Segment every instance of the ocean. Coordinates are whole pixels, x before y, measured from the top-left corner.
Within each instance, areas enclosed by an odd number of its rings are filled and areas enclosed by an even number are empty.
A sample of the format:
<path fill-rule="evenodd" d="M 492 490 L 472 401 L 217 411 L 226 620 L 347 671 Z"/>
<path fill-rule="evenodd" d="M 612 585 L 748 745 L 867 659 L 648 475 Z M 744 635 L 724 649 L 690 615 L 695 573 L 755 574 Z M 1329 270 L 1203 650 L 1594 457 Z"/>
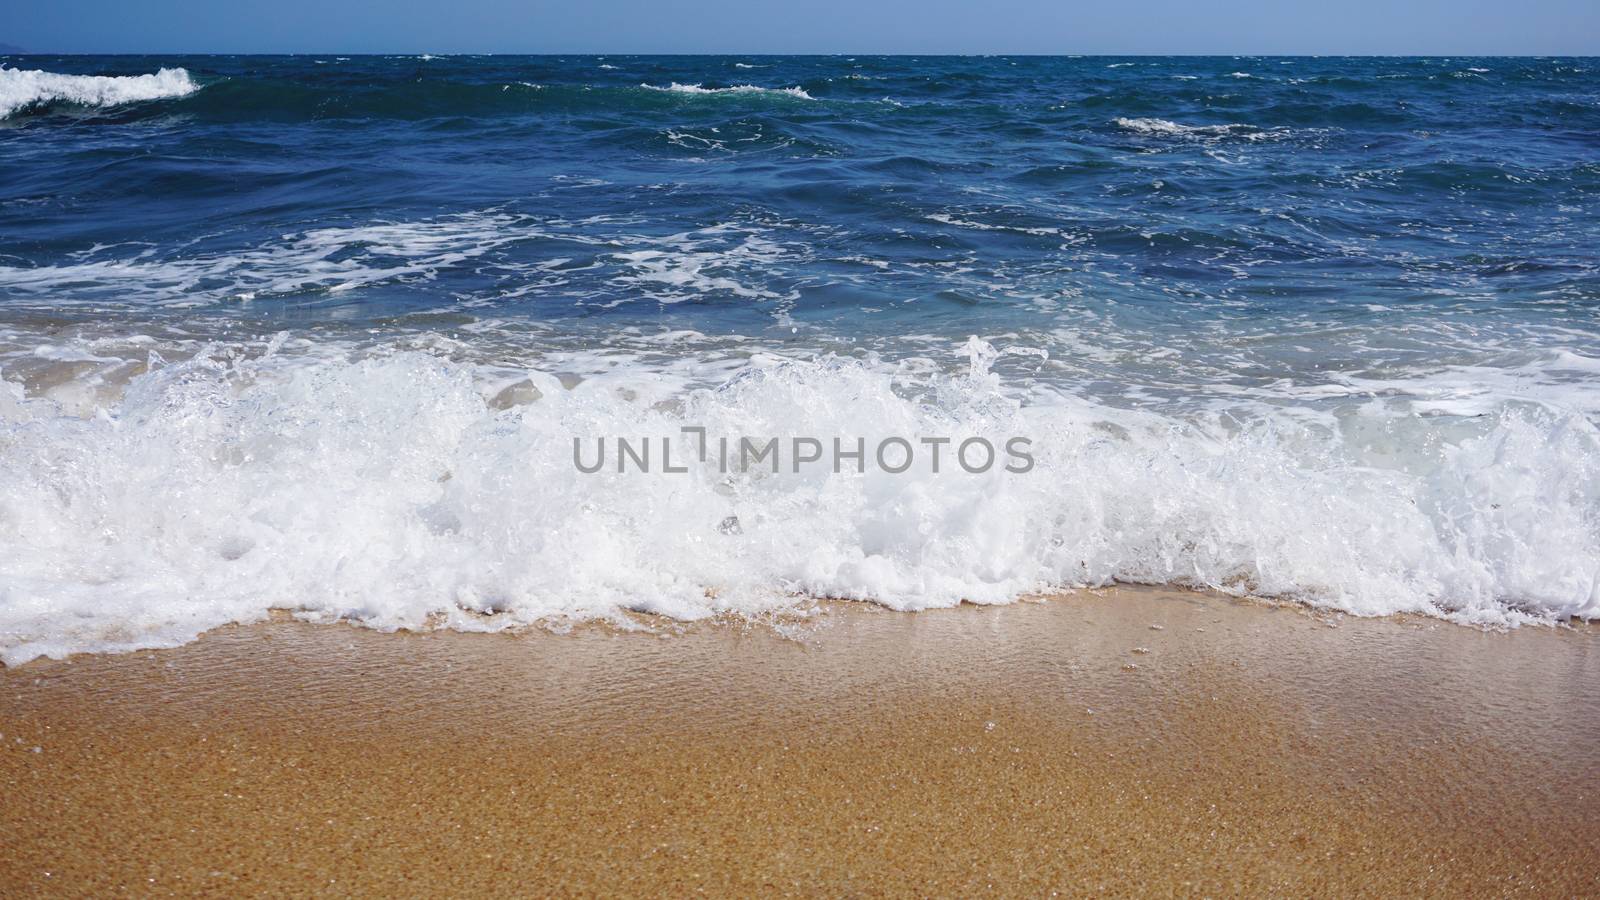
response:
<path fill-rule="evenodd" d="M 209 629 L 286 609 L 305 620 L 491 631 L 653 613 L 680 619 L 803 611 L 817 598 L 846 598 L 908 611 L 1119 582 L 1191 586 L 1362 615 L 1413 613 L 1490 627 L 1600 616 L 1600 60 L 1567 58 L 0 56 L 0 661 L 181 644 Z M 776 461 L 731 467 L 685 438 L 776 441 Z M 1031 465 L 970 470 L 951 454 L 1021 439 Z M 621 455 L 619 442 L 655 450 L 654 469 Z M 823 461 L 800 465 L 809 439 Z"/>

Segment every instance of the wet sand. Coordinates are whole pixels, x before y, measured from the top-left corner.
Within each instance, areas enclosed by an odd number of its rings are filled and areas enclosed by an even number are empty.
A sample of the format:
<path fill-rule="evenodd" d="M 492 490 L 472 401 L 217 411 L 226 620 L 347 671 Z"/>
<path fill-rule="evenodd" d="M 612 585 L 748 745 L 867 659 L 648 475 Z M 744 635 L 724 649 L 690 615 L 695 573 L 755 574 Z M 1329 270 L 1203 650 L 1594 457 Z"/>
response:
<path fill-rule="evenodd" d="M 1120 589 L 1008 606 L 900 614 L 856 604 L 833 605 L 805 624 L 653 624 L 653 633 L 584 626 L 569 634 L 392 634 L 288 622 L 224 629 L 177 650 L 35 662 L 0 673 L 0 896 L 258 892 L 599 894 L 620 891 L 824 894 L 1081 893 L 1595 894 L 1600 887 L 1600 631 L 1590 626 L 1489 633 L 1428 620 L 1358 620 L 1156 590 Z"/>

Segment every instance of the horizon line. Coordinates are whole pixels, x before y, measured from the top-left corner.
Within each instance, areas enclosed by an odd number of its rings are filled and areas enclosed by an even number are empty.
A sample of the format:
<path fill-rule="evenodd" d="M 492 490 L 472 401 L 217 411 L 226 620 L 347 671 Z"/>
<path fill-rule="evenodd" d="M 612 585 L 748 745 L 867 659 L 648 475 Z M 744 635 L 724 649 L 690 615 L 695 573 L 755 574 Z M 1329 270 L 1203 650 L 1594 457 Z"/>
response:
<path fill-rule="evenodd" d="M 1126 57 L 1175 57 L 1290 58 L 1316 59 L 1321 58 L 1434 58 L 1457 57 L 1497 58 L 1600 58 L 1600 51 L 1576 53 L 1478 52 L 1355 53 L 1327 52 L 1257 52 L 1200 50 L 985 51 L 784 51 L 780 52 L 711 50 L 697 51 L 599 51 L 583 50 L 561 51 L 470 51 L 392 50 L 383 51 L 305 50 L 286 51 L 148 50 L 87 51 L 37 50 L 8 46 L 0 48 L 0 56 L 337 56 L 350 57 L 525 57 L 530 56 L 659 57 L 730 56 L 774 57 L 1016 57 L 1063 58 Z"/>

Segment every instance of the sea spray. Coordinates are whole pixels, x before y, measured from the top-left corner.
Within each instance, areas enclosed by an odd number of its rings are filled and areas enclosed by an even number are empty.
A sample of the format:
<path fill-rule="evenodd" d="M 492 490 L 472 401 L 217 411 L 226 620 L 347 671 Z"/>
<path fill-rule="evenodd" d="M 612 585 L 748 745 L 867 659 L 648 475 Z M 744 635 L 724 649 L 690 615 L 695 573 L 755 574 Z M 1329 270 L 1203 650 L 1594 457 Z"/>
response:
<path fill-rule="evenodd" d="M 200 89 L 184 68 L 163 68 L 152 74 L 128 76 L 99 76 L 69 75 L 37 70 L 24 70 L 0 66 L 0 120 L 23 111 L 43 109 L 62 104 L 83 107 L 109 107 L 150 100 L 183 97 Z"/>
<path fill-rule="evenodd" d="M 691 620 L 720 612 L 759 613 L 811 596 L 856 598 L 900 609 L 1009 601 L 1028 591 L 1120 581 L 1205 586 L 1369 615 L 1406 611 L 1494 625 L 1593 613 L 1600 436 L 1585 419 L 1507 409 L 1449 437 L 1420 419 L 1395 420 L 1413 453 L 1374 467 L 1334 432 L 1269 415 L 1229 422 L 1107 408 L 1067 394 L 1020 399 L 985 374 L 918 375 L 896 366 L 826 358 L 754 364 L 731 379 L 660 404 L 601 380 L 566 386 L 549 372 L 524 372 L 538 399 L 496 410 L 475 367 L 411 351 L 345 361 L 296 359 L 216 345 L 185 362 L 158 364 L 132 381 L 119 401 L 87 417 L 69 416 L 9 384 L 0 414 L 0 657 L 10 665 L 40 654 L 172 645 L 222 623 L 256 621 L 278 606 L 312 620 L 343 619 L 379 628 L 503 629 L 553 617 L 606 617 L 637 609 Z M 931 434 L 990 438 L 1032 434 L 1037 465 L 1029 474 L 936 472 L 921 458 L 906 472 L 768 469 L 726 473 L 693 459 L 679 477 L 574 470 L 570 457 L 572 435 L 676 433 L 686 423 L 730 433 Z"/>

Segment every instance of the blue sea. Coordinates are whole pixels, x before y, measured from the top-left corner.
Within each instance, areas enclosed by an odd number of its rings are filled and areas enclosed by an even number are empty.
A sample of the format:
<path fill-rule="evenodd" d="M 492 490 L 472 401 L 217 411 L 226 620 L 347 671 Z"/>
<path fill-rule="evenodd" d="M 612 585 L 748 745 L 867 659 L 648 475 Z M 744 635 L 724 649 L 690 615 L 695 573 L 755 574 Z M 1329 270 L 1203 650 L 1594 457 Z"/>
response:
<path fill-rule="evenodd" d="M 1600 614 L 1600 60 L 1575 58 L 0 56 L 0 660 L 169 645 L 282 608 L 308 620 L 485 631 L 653 613 L 684 619 L 806 610 L 818 598 L 847 598 L 911 610 L 1122 582 L 1186 585 L 1364 615 L 1409 612 L 1493 627 Z M 686 427 L 725 436 L 909 444 L 908 469 L 768 466 L 739 471 L 699 458 L 683 473 L 577 469 L 573 446 L 680 436 Z M 1028 440 L 1031 470 L 935 468 L 927 438 Z"/>

